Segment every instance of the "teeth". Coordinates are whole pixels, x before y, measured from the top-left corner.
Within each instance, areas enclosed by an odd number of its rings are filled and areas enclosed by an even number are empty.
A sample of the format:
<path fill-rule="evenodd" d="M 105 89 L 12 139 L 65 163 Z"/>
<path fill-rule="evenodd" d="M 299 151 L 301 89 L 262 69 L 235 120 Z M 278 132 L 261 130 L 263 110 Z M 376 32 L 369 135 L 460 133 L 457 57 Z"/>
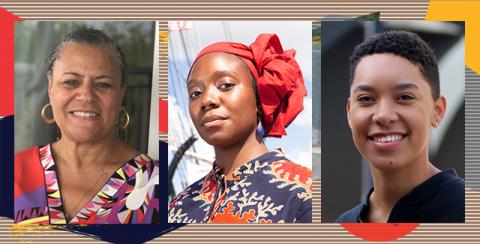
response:
<path fill-rule="evenodd" d="M 403 139 L 403 136 L 399 135 L 388 135 L 386 136 L 379 136 L 374 138 L 374 139 L 376 142 L 385 143 L 390 142 L 399 141 Z"/>
<path fill-rule="evenodd" d="M 73 112 L 74 115 L 79 117 L 83 117 L 88 118 L 95 117 L 99 114 L 92 112 Z"/>

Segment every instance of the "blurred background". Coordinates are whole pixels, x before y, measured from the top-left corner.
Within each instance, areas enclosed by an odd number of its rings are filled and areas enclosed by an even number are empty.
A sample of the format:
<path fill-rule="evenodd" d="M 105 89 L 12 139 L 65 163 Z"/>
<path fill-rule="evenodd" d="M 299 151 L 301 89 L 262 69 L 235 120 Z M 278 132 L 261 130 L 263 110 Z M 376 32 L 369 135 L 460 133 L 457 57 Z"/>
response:
<path fill-rule="evenodd" d="M 212 168 L 212 164 L 215 158 L 213 148 L 201 139 L 195 129 L 188 112 L 188 96 L 186 88 L 186 80 L 191 64 L 199 51 L 210 44 L 221 41 L 229 41 L 238 42 L 248 45 L 253 42 L 260 33 L 276 33 L 281 41 L 284 50 L 293 48 L 297 51 L 296 58 L 302 70 L 305 80 L 308 96 L 304 98 L 304 109 L 287 129 L 287 135 L 280 139 L 274 138 L 266 138 L 265 143 L 269 149 L 281 148 L 290 160 L 307 167 L 312 168 L 311 131 L 312 109 L 312 77 L 311 22 L 301 21 L 199 21 L 192 22 L 187 21 L 169 22 L 168 74 L 169 90 L 168 104 L 169 118 L 169 151 L 168 155 L 169 167 L 169 194 L 171 198 L 188 186 L 207 174 Z"/>
<path fill-rule="evenodd" d="M 47 93 L 48 83 L 46 72 L 48 60 L 58 40 L 68 33 L 81 28 L 89 27 L 101 30 L 114 40 L 121 48 L 126 58 L 127 68 L 127 91 L 123 104 L 130 116 L 130 123 L 126 133 L 120 133 L 128 143 L 142 152 L 148 153 L 151 157 L 158 159 L 158 128 L 149 128 L 151 112 L 153 117 L 158 116 L 158 111 L 150 111 L 151 103 L 158 103 L 157 91 L 152 90 L 152 80 L 155 34 L 155 22 L 119 22 L 83 21 L 76 22 L 68 21 L 57 22 L 41 21 L 26 21 L 16 23 L 15 30 L 15 153 L 35 145 L 43 145 L 55 141 L 59 133 L 56 126 L 44 124 L 40 116 L 40 112 L 43 106 L 49 102 Z M 149 136 L 154 138 L 156 145 L 148 151 Z"/>
<path fill-rule="evenodd" d="M 346 104 L 349 94 L 349 58 L 355 46 L 373 34 L 391 29 L 406 30 L 417 33 L 434 49 L 438 60 L 441 84 L 441 94 L 446 96 L 447 104 L 446 115 L 439 128 L 432 130 L 432 134 L 429 148 L 430 161 L 437 167 L 442 170 L 453 168 L 461 178 L 465 178 L 465 145 L 464 141 L 465 125 L 465 113 L 464 94 L 465 88 L 464 41 L 464 22 L 434 22 L 412 21 L 381 22 L 365 21 L 321 21 L 321 49 L 314 49 L 314 70 L 320 68 L 319 63 L 321 55 L 321 107 L 314 106 L 314 114 L 321 114 L 321 143 L 322 153 L 321 157 L 322 167 L 321 178 L 322 222 L 334 222 L 339 215 L 359 204 L 372 186 L 372 181 L 368 163 L 357 150 L 353 142 L 346 115 Z M 317 96 L 314 100 L 320 100 Z"/>

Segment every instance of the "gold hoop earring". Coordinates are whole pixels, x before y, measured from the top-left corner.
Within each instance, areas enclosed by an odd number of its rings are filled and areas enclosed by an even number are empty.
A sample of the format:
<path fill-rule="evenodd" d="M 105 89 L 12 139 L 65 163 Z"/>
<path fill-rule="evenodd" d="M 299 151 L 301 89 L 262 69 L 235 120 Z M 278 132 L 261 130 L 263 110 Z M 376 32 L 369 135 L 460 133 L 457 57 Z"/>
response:
<path fill-rule="evenodd" d="M 55 122 L 55 120 L 52 115 L 52 118 L 48 118 L 45 113 L 47 108 L 50 106 L 51 108 L 51 104 L 49 103 L 48 103 L 44 106 L 43 107 L 41 111 L 41 117 L 43 121 L 47 124 L 54 124 Z M 53 111 L 52 109 L 52 113 L 53 115 Z"/>
<path fill-rule="evenodd" d="M 123 106 L 120 112 L 119 119 L 120 117 L 118 125 L 120 129 L 125 130 L 128 126 L 130 121 L 130 117 L 128 113 L 124 107 Z M 122 112 L 124 115 L 124 119 L 122 119 Z"/>

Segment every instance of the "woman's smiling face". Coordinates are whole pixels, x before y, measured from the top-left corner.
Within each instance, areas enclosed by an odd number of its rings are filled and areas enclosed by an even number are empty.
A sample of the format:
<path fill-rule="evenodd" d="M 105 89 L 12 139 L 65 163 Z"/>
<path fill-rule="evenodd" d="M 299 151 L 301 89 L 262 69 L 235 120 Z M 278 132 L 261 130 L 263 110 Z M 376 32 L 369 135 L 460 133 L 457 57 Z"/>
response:
<path fill-rule="evenodd" d="M 242 60 L 234 55 L 220 52 L 213 52 L 204 55 L 196 61 L 190 73 L 187 86 L 189 98 L 189 110 L 191 118 L 197 130 L 202 138 L 211 145 L 221 147 L 228 147 L 244 141 L 253 134 L 254 137 L 257 125 L 257 109 L 255 92 L 252 86 L 252 77 L 249 70 Z"/>
<path fill-rule="evenodd" d="M 347 106 L 348 121 L 356 147 L 365 158 L 377 169 L 389 170 L 403 167 L 412 163 L 428 161 L 428 147 L 431 124 L 439 124 L 444 114 L 446 106 L 444 97 L 440 97 L 437 101 L 433 101 L 431 88 L 422 75 L 418 67 L 405 58 L 392 54 L 385 53 L 383 54 L 375 54 L 363 57 L 356 66 L 350 92 L 350 96 Z"/>
<path fill-rule="evenodd" d="M 60 129 L 62 134 L 62 139 L 65 136 L 74 141 L 79 142 L 93 142 L 104 139 L 112 134 L 120 110 L 125 88 L 121 83 L 121 73 L 118 62 L 111 50 L 102 46 L 94 46 L 82 43 L 66 44 L 54 64 L 51 76 L 49 79 L 49 95 L 55 121 Z"/>

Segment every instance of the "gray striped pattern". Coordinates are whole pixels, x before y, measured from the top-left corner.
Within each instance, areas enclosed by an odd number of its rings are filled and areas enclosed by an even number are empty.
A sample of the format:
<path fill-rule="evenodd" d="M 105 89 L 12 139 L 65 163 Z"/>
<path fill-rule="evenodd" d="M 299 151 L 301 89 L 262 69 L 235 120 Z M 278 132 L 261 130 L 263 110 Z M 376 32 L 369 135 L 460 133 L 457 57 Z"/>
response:
<path fill-rule="evenodd" d="M 90 0 L 79 2 L 68 2 L 60 0 L 50 1 L 25 1 L 19 2 L 11 0 L 0 2 L 0 5 L 25 19 L 51 19 L 92 19 L 92 16 L 96 19 L 149 20 L 210 20 L 214 19 L 223 20 L 263 20 L 281 19 L 286 20 L 292 19 L 299 20 L 314 20 L 324 16 L 334 15 L 341 18 L 359 16 L 373 12 L 382 11 L 382 20 L 417 19 L 424 19 L 428 4 L 427 0 L 392 1 L 384 0 L 376 1 L 372 0 L 360 2 L 352 0 L 328 1 L 309 0 L 295 1 L 257 1 L 253 0 L 239 1 L 221 1 L 217 0 L 201 1 L 166 1 L 158 2 L 153 0 L 132 2 L 120 1 L 94 1 Z"/>
<path fill-rule="evenodd" d="M 465 170 L 466 186 L 474 189 L 478 191 L 480 188 L 480 115 L 480 100 L 477 98 L 480 97 L 480 76 L 470 69 L 466 67 L 465 72 L 466 77 L 465 90 L 465 156 Z"/>

